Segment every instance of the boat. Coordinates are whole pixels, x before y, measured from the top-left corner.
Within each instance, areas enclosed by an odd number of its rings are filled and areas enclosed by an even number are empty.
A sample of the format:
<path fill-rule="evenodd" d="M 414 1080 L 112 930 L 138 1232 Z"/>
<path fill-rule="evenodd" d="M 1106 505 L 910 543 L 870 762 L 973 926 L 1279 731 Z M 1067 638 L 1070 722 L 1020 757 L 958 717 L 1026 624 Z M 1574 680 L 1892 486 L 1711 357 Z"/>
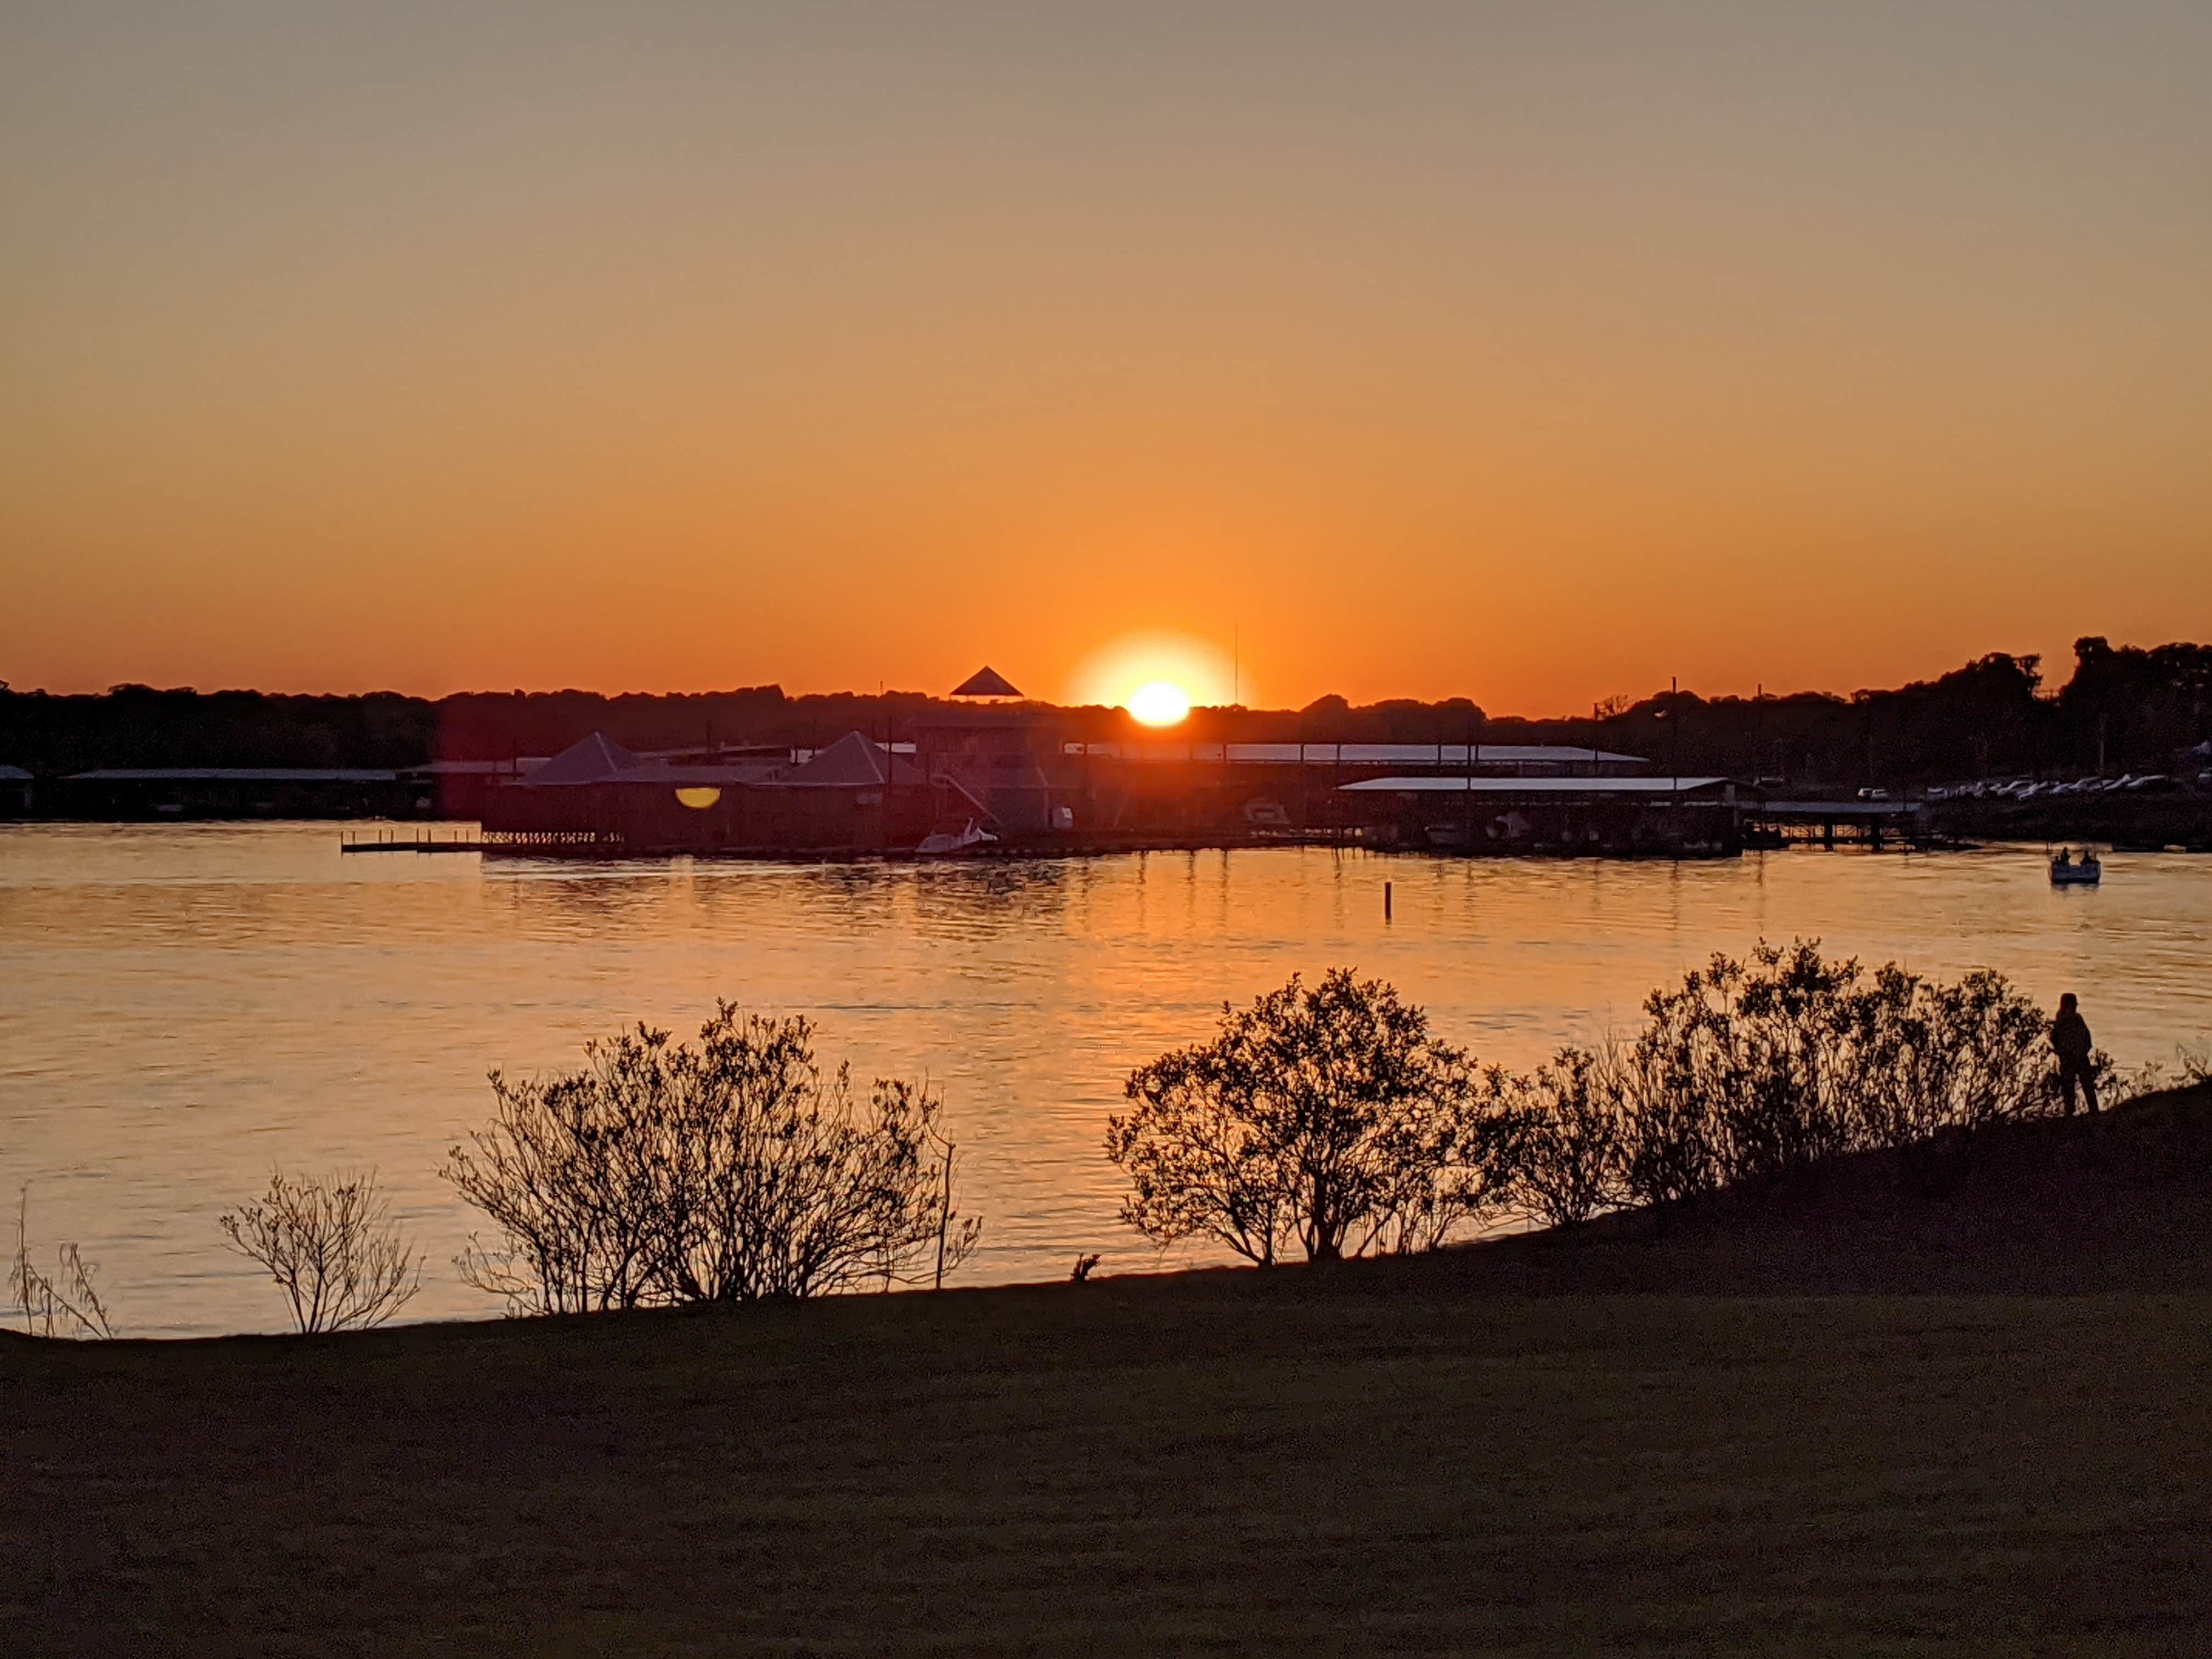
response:
<path fill-rule="evenodd" d="M 2049 872 L 2050 881 L 2053 886 L 2096 885 L 2101 881 L 2101 865 L 2094 852 L 2085 849 L 2078 860 L 2074 858 L 2070 849 L 2063 849 L 2051 860 Z"/>
<path fill-rule="evenodd" d="M 996 842 L 998 837 L 983 830 L 974 819 L 969 819 L 958 833 L 936 832 L 924 838 L 915 848 L 916 855 L 926 857 L 952 856 L 967 852 L 975 848 Z"/>

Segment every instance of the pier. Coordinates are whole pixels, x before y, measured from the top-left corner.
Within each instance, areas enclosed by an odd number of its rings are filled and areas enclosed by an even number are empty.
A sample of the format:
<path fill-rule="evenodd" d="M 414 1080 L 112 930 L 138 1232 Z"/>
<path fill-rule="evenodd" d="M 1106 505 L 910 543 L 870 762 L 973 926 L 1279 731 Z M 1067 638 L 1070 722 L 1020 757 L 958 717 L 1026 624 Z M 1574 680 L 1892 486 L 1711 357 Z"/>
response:
<path fill-rule="evenodd" d="M 441 837 L 432 831 L 382 830 L 342 832 L 339 852 L 345 854 L 377 853 L 450 854 L 481 853 L 486 849 L 483 840 L 476 835 L 462 831 Z"/>
<path fill-rule="evenodd" d="M 1746 807 L 1742 814 L 1746 845 L 1771 847 L 1809 842 L 1832 848 L 1841 842 L 1881 848 L 1887 837 L 1896 842 L 1917 846 L 1928 842 L 1923 802 L 1901 800 L 1771 800 Z"/>

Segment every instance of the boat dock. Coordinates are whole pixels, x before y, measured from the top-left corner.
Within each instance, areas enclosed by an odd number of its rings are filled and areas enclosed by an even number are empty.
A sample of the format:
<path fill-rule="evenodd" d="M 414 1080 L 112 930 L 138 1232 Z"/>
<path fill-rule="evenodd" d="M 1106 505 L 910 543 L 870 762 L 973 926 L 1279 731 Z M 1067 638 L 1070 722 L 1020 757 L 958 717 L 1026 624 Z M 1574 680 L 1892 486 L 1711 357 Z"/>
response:
<path fill-rule="evenodd" d="M 1913 800 L 1790 800 L 1770 799 L 1744 809 L 1746 845 L 1775 847 L 1793 843 L 1814 843 L 1833 848 L 1840 840 L 1881 848 L 1887 838 L 1893 843 L 1909 846 L 1927 845 L 1924 804 Z"/>
<path fill-rule="evenodd" d="M 451 854 L 483 853 L 485 845 L 477 834 L 459 831 L 442 838 L 434 833 L 383 830 L 369 831 L 342 831 L 340 852 L 344 854 L 377 853 Z"/>

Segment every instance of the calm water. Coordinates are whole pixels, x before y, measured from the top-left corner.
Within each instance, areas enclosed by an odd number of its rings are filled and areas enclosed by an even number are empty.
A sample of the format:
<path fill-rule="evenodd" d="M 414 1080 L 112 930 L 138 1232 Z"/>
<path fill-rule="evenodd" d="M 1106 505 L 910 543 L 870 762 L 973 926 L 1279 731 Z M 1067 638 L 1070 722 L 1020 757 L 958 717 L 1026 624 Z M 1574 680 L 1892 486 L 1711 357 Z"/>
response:
<path fill-rule="evenodd" d="M 1430 860 L 1291 849 L 988 866 L 545 865 L 399 854 L 341 858 L 329 824 L 0 827 L 0 1188 L 28 1185 L 33 1241 L 81 1243 L 126 1334 L 202 1334 L 280 1326 L 275 1290 L 220 1247 L 215 1217 L 258 1190 L 272 1162 L 301 1170 L 374 1165 L 433 1262 L 414 1315 L 470 1317 L 496 1310 L 449 1267 L 473 1224 L 435 1176 L 446 1148 L 488 1109 L 487 1068 L 526 1072 L 571 1063 L 582 1040 L 639 1018 L 690 1032 L 720 994 L 755 1008 L 817 1015 L 826 1059 L 850 1056 L 856 1076 L 925 1073 L 943 1090 L 962 1152 L 963 1199 L 989 1226 L 966 1283 L 1061 1276 L 1079 1250 L 1103 1250 L 1108 1272 L 1160 1260 L 1115 1220 L 1116 1182 L 1099 1142 L 1127 1071 L 1166 1048 L 1204 1036 L 1218 1003 L 1338 963 L 1386 975 L 1428 1007 L 1443 1034 L 1515 1065 L 1635 1024 L 1645 990 L 1715 951 L 1803 933 L 1841 950 L 1942 973 L 1993 965 L 2046 1001 L 2075 988 L 2100 1042 L 2130 1066 L 2212 1034 L 2212 860 L 2112 854 L 2101 891 L 2053 891 L 2034 848 L 1926 856 L 1796 851 L 1699 864 Z M 1384 880 L 1395 884 L 1395 920 L 1382 919 Z"/>

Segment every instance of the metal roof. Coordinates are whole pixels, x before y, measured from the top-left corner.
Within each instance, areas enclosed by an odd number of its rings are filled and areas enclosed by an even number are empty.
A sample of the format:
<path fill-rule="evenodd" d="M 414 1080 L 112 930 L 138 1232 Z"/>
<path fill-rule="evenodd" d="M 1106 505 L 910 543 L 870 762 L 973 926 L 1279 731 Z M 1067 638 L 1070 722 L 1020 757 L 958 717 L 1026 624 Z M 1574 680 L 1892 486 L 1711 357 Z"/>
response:
<path fill-rule="evenodd" d="M 1575 795 L 1668 795 L 1707 790 L 1731 781 L 1722 776 L 1512 776 L 1480 775 L 1473 777 L 1428 775 L 1368 779 L 1340 786 L 1340 793 L 1462 793 Z"/>
<path fill-rule="evenodd" d="M 764 758 L 733 757 L 728 760 L 690 762 L 639 756 L 596 731 L 557 756 L 526 771 L 519 781 L 526 788 L 599 786 L 610 784 L 678 786 L 751 784 L 767 781 L 781 769 L 782 763 Z"/>
<path fill-rule="evenodd" d="M 523 782 L 529 787 L 589 785 L 610 781 L 638 770 L 644 763 L 641 757 L 606 737 L 602 732 L 594 731 L 527 775 Z"/>
<path fill-rule="evenodd" d="M 768 781 L 778 787 L 869 787 L 891 781 L 918 782 L 927 781 L 919 764 L 907 755 L 886 751 L 884 746 L 856 730 L 816 752 L 802 764 Z"/>
<path fill-rule="evenodd" d="M 393 782 L 399 777 L 396 771 L 337 769 L 281 769 L 186 768 L 183 769 L 102 769 L 70 775 L 66 781 L 75 782 L 259 782 L 279 783 L 331 782 Z"/>
<path fill-rule="evenodd" d="M 1468 744 L 1460 744 L 1353 743 L 1231 743 L 1226 744 L 1226 763 L 1277 764 L 1325 764 L 1467 766 L 1469 763 Z M 1550 744 L 1479 744 L 1474 745 L 1474 765 L 1643 765 L 1644 757 L 1584 747 Z M 1224 745 L 1220 743 L 1069 743 L 1064 745 L 1066 754 L 1147 762 L 1198 762 L 1223 763 Z"/>
<path fill-rule="evenodd" d="M 1861 801 L 1778 800 L 1769 799 L 1757 807 L 1757 813 L 1763 817 L 1801 818 L 1810 820 L 1835 819 L 1838 821 L 1917 814 L 1923 811 L 1923 803 L 1904 800 Z"/>
<path fill-rule="evenodd" d="M 544 757 L 534 759 L 462 759 L 440 758 L 402 769 L 403 776 L 486 776 L 519 774 L 544 763 Z"/>
<path fill-rule="evenodd" d="M 888 781 L 889 766 L 879 745 L 860 732 L 852 732 L 811 756 L 806 762 L 787 773 L 778 781 L 794 786 L 872 787 Z"/>

